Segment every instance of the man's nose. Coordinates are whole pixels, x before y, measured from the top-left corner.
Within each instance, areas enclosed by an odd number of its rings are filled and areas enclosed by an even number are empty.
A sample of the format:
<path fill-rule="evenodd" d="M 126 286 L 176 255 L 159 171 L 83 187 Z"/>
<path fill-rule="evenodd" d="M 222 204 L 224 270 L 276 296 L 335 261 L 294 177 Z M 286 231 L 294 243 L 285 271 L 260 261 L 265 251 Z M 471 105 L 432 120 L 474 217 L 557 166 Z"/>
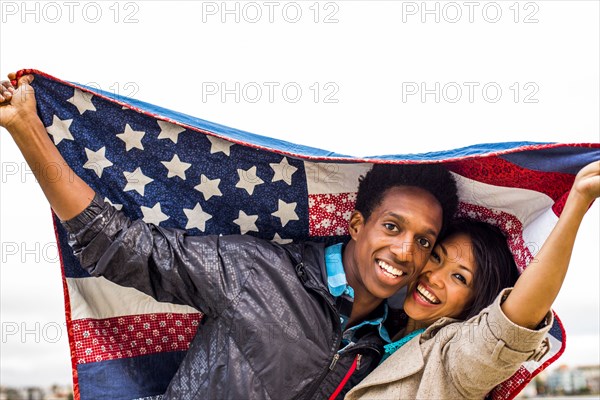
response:
<path fill-rule="evenodd" d="M 414 238 L 409 234 L 404 234 L 396 237 L 390 248 L 392 252 L 396 257 L 398 262 L 409 263 L 413 262 L 415 255 L 414 253 L 415 249 Z"/>

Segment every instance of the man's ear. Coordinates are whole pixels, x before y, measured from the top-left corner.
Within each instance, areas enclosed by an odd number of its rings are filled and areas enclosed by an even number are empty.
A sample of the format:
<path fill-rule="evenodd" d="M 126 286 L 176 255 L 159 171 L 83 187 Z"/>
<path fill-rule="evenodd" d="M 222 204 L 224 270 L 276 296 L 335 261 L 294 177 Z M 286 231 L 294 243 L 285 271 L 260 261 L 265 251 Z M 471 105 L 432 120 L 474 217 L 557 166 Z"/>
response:
<path fill-rule="evenodd" d="M 360 211 L 354 210 L 351 215 L 350 217 L 349 224 L 349 233 L 352 238 L 352 239 L 356 239 L 357 236 L 364 225 L 365 221 L 364 217 Z"/>

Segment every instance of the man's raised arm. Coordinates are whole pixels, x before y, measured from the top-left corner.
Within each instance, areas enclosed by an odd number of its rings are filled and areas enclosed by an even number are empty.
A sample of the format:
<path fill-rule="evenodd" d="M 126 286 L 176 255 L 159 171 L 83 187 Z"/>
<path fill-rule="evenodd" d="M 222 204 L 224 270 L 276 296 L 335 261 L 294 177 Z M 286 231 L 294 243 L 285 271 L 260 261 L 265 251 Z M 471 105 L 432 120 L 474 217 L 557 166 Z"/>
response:
<path fill-rule="evenodd" d="M 49 137 L 45 128 L 37 113 L 34 89 L 29 85 L 33 80 L 33 75 L 25 75 L 19 79 L 16 90 L 8 80 L 0 83 L 0 125 L 9 131 L 39 183 L 54 212 L 63 221 L 71 219 L 81 213 L 90 203 L 94 197 L 95 193 L 67 164 Z M 62 173 L 50 176 L 43 171 L 48 171 L 49 167 L 60 168 Z M 7 76 L 12 80 L 16 77 L 14 73 Z"/>

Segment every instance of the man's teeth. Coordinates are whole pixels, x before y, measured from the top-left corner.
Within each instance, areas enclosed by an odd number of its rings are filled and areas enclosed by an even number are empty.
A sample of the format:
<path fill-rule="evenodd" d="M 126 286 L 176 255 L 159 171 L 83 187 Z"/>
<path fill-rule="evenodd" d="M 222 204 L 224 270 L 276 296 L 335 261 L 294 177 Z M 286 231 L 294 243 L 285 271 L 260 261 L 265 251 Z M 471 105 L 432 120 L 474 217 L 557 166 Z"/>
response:
<path fill-rule="evenodd" d="M 379 261 L 378 264 L 384 271 L 390 275 L 392 275 L 395 277 L 399 277 L 405 274 L 401 271 L 391 266 L 383 261 Z"/>
<path fill-rule="evenodd" d="M 424 297 L 430 302 L 434 304 L 439 304 L 440 300 L 434 295 L 427 290 L 423 285 L 419 284 L 418 283 L 417 289 L 418 293 Z"/>

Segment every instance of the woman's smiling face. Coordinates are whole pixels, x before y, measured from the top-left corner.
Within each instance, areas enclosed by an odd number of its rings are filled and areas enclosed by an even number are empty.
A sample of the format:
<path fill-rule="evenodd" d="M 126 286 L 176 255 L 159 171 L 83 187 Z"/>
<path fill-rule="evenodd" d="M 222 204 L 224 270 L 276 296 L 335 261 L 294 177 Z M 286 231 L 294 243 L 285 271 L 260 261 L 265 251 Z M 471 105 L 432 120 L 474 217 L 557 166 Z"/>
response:
<path fill-rule="evenodd" d="M 404 304 L 404 310 L 410 318 L 421 323 L 430 324 L 442 317 L 459 317 L 473 299 L 474 294 L 473 283 L 477 266 L 472 251 L 473 247 L 470 237 L 462 232 L 449 237 L 435 247 L 427 263 L 418 278 L 409 288 L 408 294 Z"/>

